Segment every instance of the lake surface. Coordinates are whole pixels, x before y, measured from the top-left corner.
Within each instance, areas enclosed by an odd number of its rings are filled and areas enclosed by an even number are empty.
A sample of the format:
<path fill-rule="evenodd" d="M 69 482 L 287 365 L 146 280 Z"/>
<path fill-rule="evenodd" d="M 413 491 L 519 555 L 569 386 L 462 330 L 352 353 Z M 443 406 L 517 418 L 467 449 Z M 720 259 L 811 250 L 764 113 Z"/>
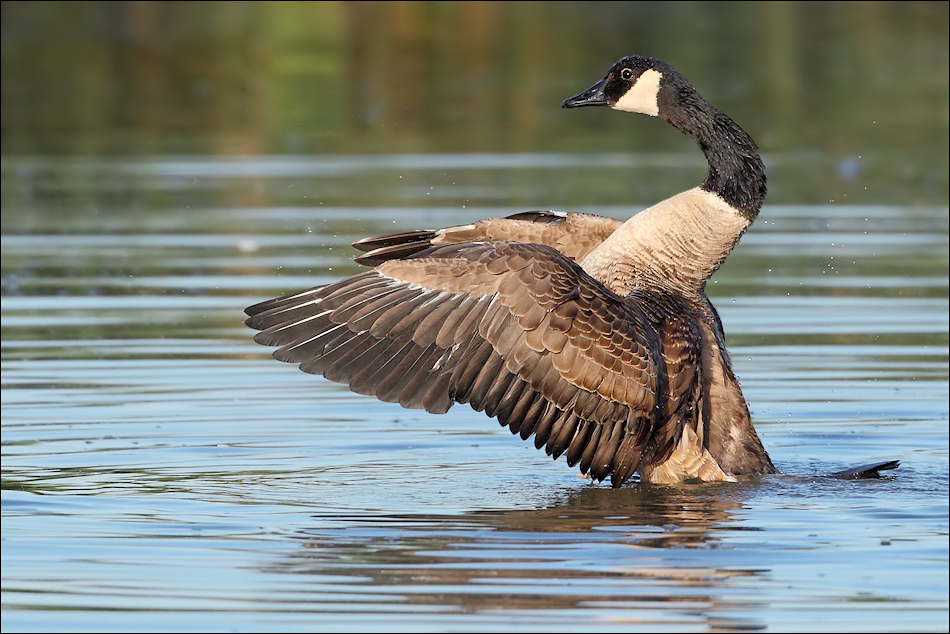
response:
<path fill-rule="evenodd" d="M 620 175 L 649 157 L 599 155 L 390 155 L 339 159 L 302 157 L 103 160 L 3 159 L 4 233 L 2 239 L 3 631 L 152 629 L 468 631 L 497 630 L 781 630 L 946 631 L 948 604 L 948 212 L 945 206 L 768 206 L 710 286 L 760 435 L 783 474 L 740 484 L 610 487 L 591 483 L 465 406 L 440 417 L 376 401 L 272 359 L 242 324 L 243 307 L 278 293 L 307 287 L 358 271 L 348 243 L 360 237 L 420 227 L 439 227 L 524 209 L 489 205 L 469 183 L 483 178 L 494 196 L 514 198 L 522 180 L 570 180 L 593 163 L 601 176 Z M 189 203 L 213 192 L 340 186 L 401 179 L 406 208 L 330 205 L 130 208 L 128 203 L 188 192 Z M 57 191 L 123 200 L 113 208 L 95 206 L 68 216 L 43 209 L 45 199 Z M 903 463 L 878 480 L 842 481 L 820 477 L 839 469 L 894 457 Z M 623 219 L 641 208 L 614 205 L 584 209 Z M 455 208 L 430 201 L 433 195 L 469 201 Z"/>

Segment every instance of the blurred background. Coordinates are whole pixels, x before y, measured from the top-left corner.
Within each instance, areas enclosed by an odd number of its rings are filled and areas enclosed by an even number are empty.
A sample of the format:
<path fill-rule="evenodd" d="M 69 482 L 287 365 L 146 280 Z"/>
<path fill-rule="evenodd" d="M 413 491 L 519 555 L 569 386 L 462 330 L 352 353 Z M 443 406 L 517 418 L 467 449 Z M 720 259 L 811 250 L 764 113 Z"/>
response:
<path fill-rule="evenodd" d="M 691 141 L 659 123 L 602 111 L 563 112 L 559 102 L 597 81 L 615 60 L 632 53 L 660 57 L 681 71 L 707 99 L 747 128 L 770 160 L 770 203 L 946 204 L 948 195 L 948 2 L 554 2 L 173 2 L 70 2 L 4 2 L 2 6 L 2 156 L 107 157 L 479 153 L 669 152 L 695 156 L 695 164 L 658 192 L 651 183 L 626 182 L 624 187 L 575 188 L 545 183 L 553 204 L 649 203 L 698 182 L 705 168 Z M 274 201 L 239 187 L 226 193 L 222 204 L 257 204 Z M 392 182 L 360 187 L 368 202 L 392 199 Z M 5 163 L 4 205 L 16 188 Z M 332 190 L 320 192 L 325 203 L 335 202 Z M 4 230 L 17 228 L 4 213 Z M 130 193 L 117 184 L 112 196 Z"/>

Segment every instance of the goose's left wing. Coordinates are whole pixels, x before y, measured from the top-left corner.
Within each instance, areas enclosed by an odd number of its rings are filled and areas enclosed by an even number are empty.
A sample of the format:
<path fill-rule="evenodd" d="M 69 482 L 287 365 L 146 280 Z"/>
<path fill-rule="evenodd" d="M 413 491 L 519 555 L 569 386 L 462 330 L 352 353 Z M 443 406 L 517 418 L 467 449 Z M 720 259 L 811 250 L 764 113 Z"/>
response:
<path fill-rule="evenodd" d="M 435 230 L 420 230 L 363 239 L 353 243 L 354 248 L 364 253 L 355 258 L 355 262 L 369 266 L 375 266 L 385 261 L 403 258 L 432 246 L 472 242 L 495 241 L 507 241 L 550 245 L 574 261 L 580 261 L 615 231 L 622 223 L 615 219 L 590 214 L 547 211 L 530 211 L 515 214 L 504 218 L 493 218 L 480 220 L 472 224 L 456 226 Z"/>

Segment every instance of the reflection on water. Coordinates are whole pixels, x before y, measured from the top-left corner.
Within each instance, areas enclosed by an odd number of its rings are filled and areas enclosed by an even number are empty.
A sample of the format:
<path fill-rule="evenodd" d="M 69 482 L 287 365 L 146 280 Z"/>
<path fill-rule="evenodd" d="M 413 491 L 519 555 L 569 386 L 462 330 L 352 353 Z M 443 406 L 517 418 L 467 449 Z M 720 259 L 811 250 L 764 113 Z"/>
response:
<path fill-rule="evenodd" d="M 355 270 L 347 243 L 357 237 L 490 215 L 492 208 L 426 207 L 422 191 L 412 213 L 377 207 L 227 209 L 189 206 L 160 213 L 89 215 L 55 235 L 56 217 L 36 212 L 8 221 L 21 229 L 2 237 L 4 629 L 128 627 L 147 608 L 157 628 L 219 629 L 224 625 L 310 630 L 316 617 L 327 629 L 580 629 L 753 629 L 944 628 L 947 605 L 947 208 L 770 206 L 711 285 L 762 437 L 785 475 L 730 485 L 609 488 L 592 485 L 472 411 L 459 407 L 441 417 L 371 400 L 272 360 L 241 325 L 242 307 L 279 291 L 325 282 Z M 901 458 L 902 468 L 878 482 L 846 482 L 816 476 L 856 464 L 886 458 Z M 99 191 L 140 165 L 105 164 L 82 182 Z M 573 162 L 553 159 L 541 168 L 547 179 L 570 178 Z M 444 173 L 460 181 L 487 166 L 461 164 Z M 376 178 L 378 158 L 361 169 L 346 160 L 354 178 Z M 276 191 L 299 180 L 272 173 L 260 181 Z M 237 184 L 224 162 L 214 188 Z M 591 209 L 620 217 L 634 214 L 635 206 Z M 14 178 L 18 162 L 7 159 L 3 178 Z M 173 174 L 179 162 L 148 169 Z"/>
<path fill-rule="evenodd" d="M 109 2 L 59 3 L 7 2 L 3 3 L 2 155 L 104 156 L 417 153 L 606 152 L 683 152 L 698 158 L 691 143 L 655 121 L 626 121 L 619 127 L 609 112 L 570 113 L 558 106 L 624 54 L 647 54 L 673 63 L 711 101 L 746 128 L 768 156 L 782 157 L 769 165 L 772 204 L 945 204 L 947 198 L 948 6 L 933 2 L 825 3 L 726 2 L 682 5 L 645 2 L 591 4 L 587 3 L 201 3 Z M 653 174 L 631 184 L 624 203 L 647 204 L 690 186 L 702 176 L 701 161 L 695 170 L 661 177 L 674 186 L 658 197 Z M 554 185 L 560 205 L 581 203 L 573 189 Z M 104 199 L 121 200 L 124 186 L 116 182 Z M 259 193 L 221 193 L 247 203 Z M 613 201 L 586 198 L 596 205 Z"/>
<path fill-rule="evenodd" d="M 945 3 L 556 4 L 428 3 L 211 4 L 3 3 L 2 270 L 2 631 L 143 628 L 193 630 L 459 631 L 510 630 L 947 630 L 948 410 L 947 7 Z M 585 481 L 478 413 L 458 406 L 442 417 L 378 402 L 273 361 L 242 324 L 243 307 L 281 292 L 324 283 L 358 271 L 348 244 L 357 238 L 543 208 L 581 210 L 624 218 L 702 178 L 703 157 L 664 125 L 631 117 L 570 116 L 556 106 L 632 46 L 676 62 L 710 98 L 750 128 L 767 152 L 771 193 L 761 217 L 710 285 L 762 440 L 785 475 L 735 485 L 631 486 L 617 491 Z M 901 458 L 902 468 L 877 481 L 837 481 L 820 476 L 858 463 Z"/>
<path fill-rule="evenodd" d="M 753 617 L 730 618 L 724 611 L 740 608 L 745 612 L 764 609 L 760 601 L 737 601 L 724 593 L 735 579 L 761 576 L 766 571 L 734 557 L 692 556 L 690 549 L 715 549 L 722 545 L 717 533 L 727 529 L 733 513 L 742 509 L 738 499 L 749 494 L 712 486 L 704 490 L 648 487 L 629 488 L 612 495 L 610 490 L 587 488 L 556 496 L 544 510 L 478 511 L 461 517 L 413 516 L 378 518 L 319 514 L 312 517 L 319 527 L 301 531 L 302 547 L 272 568 L 273 572 L 313 575 L 352 575 L 352 584 L 371 585 L 373 593 L 414 606 L 435 606 L 483 615 L 508 615 L 513 619 L 539 618 L 550 623 L 575 610 L 598 615 L 615 624 L 638 622 L 714 627 L 762 629 L 765 623 Z"/>

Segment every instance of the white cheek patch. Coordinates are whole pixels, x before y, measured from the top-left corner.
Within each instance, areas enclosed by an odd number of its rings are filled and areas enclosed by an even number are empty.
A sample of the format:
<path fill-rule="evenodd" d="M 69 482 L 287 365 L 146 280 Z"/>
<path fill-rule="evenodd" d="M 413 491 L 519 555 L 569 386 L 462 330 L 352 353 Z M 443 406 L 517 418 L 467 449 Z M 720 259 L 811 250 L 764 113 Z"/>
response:
<path fill-rule="evenodd" d="M 648 69 L 641 75 L 633 86 L 612 106 L 613 109 L 645 114 L 653 116 L 658 116 L 658 108 L 657 97 L 662 74 L 654 69 Z"/>

